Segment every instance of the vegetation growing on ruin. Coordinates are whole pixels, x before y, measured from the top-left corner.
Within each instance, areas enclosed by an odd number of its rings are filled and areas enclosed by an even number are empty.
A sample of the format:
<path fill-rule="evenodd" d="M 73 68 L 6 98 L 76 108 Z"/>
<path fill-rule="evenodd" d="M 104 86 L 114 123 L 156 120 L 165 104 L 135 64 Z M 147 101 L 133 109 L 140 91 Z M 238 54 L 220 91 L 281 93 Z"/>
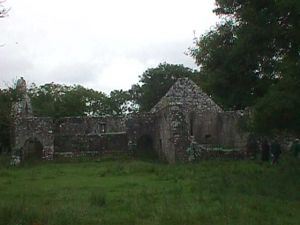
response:
<path fill-rule="evenodd" d="M 292 225 L 299 225 L 300 215 L 300 182 L 299 178 L 300 168 L 295 160 L 288 157 L 281 160 L 280 165 L 272 166 L 268 163 L 262 164 L 256 161 L 234 161 L 218 160 L 204 161 L 198 164 L 180 165 L 170 165 L 139 161 L 125 160 L 109 161 L 53 162 L 30 164 L 15 168 L 0 163 L 0 225 L 27 225 L 98 224 L 140 224 L 160 224 L 164 225 L 201 224 L 208 225 L 215 224 L 248 225 L 252 224 L 277 225 L 287 224 Z"/>

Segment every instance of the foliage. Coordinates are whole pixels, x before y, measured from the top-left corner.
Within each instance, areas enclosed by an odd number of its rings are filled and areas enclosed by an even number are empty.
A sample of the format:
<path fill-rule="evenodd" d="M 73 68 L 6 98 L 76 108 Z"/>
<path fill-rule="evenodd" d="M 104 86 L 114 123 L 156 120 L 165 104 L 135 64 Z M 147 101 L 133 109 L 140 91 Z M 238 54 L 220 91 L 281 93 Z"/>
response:
<path fill-rule="evenodd" d="M 164 96 L 171 86 L 175 83 L 178 78 L 187 77 L 192 78 L 190 79 L 195 79 L 198 72 L 186 67 L 182 65 L 177 65 L 165 63 L 161 63 L 156 67 L 147 69 L 140 77 L 139 83 L 132 86 L 130 91 L 132 98 L 139 106 L 141 111 L 148 111 Z"/>
<path fill-rule="evenodd" d="M 29 90 L 35 115 L 40 116 L 62 117 L 67 116 L 92 116 L 115 115 L 121 115 L 127 112 L 130 99 L 128 92 L 121 90 L 115 90 L 111 92 L 109 97 L 104 93 L 90 89 L 85 88 L 79 85 L 69 86 L 52 83 L 38 86 L 34 86 Z"/>
<path fill-rule="evenodd" d="M 4 89 L 0 89 L 0 154 L 3 149 L 9 149 L 10 145 L 10 135 L 11 115 L 11 109 L 13 102 L 16 102 L 20 97 L 20 93 L 18 93 L 16 89 L 11 87 L 11 88 Z"/>
<path fill-rule="evenodd" d="M 233 22 L 229 21 L 221 25 L 198 40 L 196 44 L 198 48 L 192 51 L 192 56 L 195 57 L 197 64 L 200 65 L 201 70 L 201 74 L 204 74 L 204 88 L 208 93 L 213 95 L 219 104 L 220 103 L 224 108 L 231 109 L 241 109 L 252 104 L 258 96 L 262 95 L 264 91 L 260 85 L 258 84 L 259 74 L 254 72 L 255 70 L 255 59 L 252 58 L 256 53 L 248 52 L 248 49 L 252 49 L 251 43 L 248 43 L 249 48 L 242 47 L 243 43 L 237 43 L 236 46 L 234 44 L 237 38 L 235 32 L 236 32 L 236 28 Z M 270 79 L 264 78 L 266 84 L 268 84 Z"/>
<path fill-rule="evenodd" d="M 79 85 L 69 86 L 52 83 L 50 83 L 38 87 L 34 86 L 29 90 L 29 94 L 31 98 L 34 112 L 35 115 L 40 116 L 48 116 L 55 117 L 72 116 L 99 115 L 108 114 L 106 105 L 108 104 L 108 97 L 103 93 L 99 92 L 89 89 L 87 89 Z"/>
<path fill-rule="evenodd" d="M 271 0 L 265 1 L 253 0 L 216 0 L 216 6 L 215 13 L 221 17 L 221 22 L 214 28 L 206 34 L 195 40 L 195 45 L 190 51 L 191 56 L 195 58 L 196 62 L 200 66 L 204 79 L 206 90 L 216 98 L 218 102 L 228 109 L 242 109 L 248 106 L 252 106 L 256 105 L 255 109 L 278 115 L 288 114 L 291 118 L 296 116 L 299 109 L 296 107 L 289 107 L 293 103 L 299 104 L 294 99 L 286 101 L 282 98 L 277 98 L 279 91 L 283 95 L 287 97 L 291 95 L 289 85 L 298 84 L 300 77 L 295 74 L 299 74 L 300 62 L 300 2 L 297 0 Z M 272 129 L 287 130 L 296 132 L 295 125 L 291 124 L 292 120 L 283 118 L 282 124 L 276 125 L 278 116 L 269 116 L 265 113 L 260 114 L 257 110 L 254 125 L 257 130 L 262 129 L 255 125 L 263 123 L 265 119 L 267 124 L 262 124 L 265 128 Z M 296 92 L 297 98 L 300 98 L 299 92 Z M 273 102 L 269 102 L 272 98 Z M 268 104 L 264 106 L 264 102 Z"/>
<path fill-rule="evenodd" d="M 55 225 L 66 224 L 91 224 L 150 224 L 177 225 L 188 224 L 192 225 L 201 224 L 243 224 L 248 225 L 252 224 L 277 225 L 285 224 L 294 225 L 299 224 L 300 196 L 299 192 L 300 184 L 299 176 L 300 168 L 297 160 L 287 157 L 282 159 L 279 165 L 273 166 L 252 161 L 225 161 L 220 160 L 202 161 L 198 164 L 184 164 L 170 165 L 137 161 L 110 161 L 70 163 L 46 162 L 42 164 L 22 166 L 17 168 L 0 168 L 0 225 L 33 224 Z"/>
<path fill-rule="evenodd" d="M 294 135 L 300 134 L 300 87 L 300 79 L 296 77 L 292 77 L 286 76 L 276 85 L 271 87 L 269 92 L 267 93 L 265 97 L 259 100 L 255 107 L 255 113 L 254 117 L 253 126 L 258 132 L 263 133 L 267 131 L 270 133 L 276 133 L 279 131 L 287 130 L 288 131 L 294 133 Z"/>
<path fill-rule="evenodd" d="M 115 91 L 110 92 L 110 106 L 111 110 L 114 115 L 123 115 L 127 113 L 130 113 L 136 110 L 132 102 L 132 99 L 130 94 L 129 91 L 117 90 L 113 90 Z"/>

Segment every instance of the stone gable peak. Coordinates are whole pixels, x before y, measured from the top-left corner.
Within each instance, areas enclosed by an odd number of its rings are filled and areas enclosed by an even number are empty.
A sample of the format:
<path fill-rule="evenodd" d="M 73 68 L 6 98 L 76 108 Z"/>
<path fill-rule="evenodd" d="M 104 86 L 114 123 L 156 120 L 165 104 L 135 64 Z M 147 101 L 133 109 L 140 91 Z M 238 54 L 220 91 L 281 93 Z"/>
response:
<path fill-rule="evenodd" d="M 184 108 L 191 110 L 202 111 L 206 111 L 223 112 L 222 108 L 215 103 L 197 84 L 188 78 L 179 78 L 160 101 L 152 108 L 150 112 L 153 113 L 160 111 L 165 108 L 169 106 L 176 105 L 180 105 Z"/>

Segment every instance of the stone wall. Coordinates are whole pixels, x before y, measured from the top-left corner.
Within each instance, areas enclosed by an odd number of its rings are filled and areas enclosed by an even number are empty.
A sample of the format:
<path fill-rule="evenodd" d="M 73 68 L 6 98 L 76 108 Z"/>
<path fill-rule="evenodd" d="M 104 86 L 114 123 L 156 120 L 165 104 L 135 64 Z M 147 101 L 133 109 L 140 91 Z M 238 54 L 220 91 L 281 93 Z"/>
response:
<path fill-rule="evenodd" d="M 40 142 L 43 147 L 42 152 L 42 157 L 46 159 L 50 159 L 53 157 L 54 147 L 54 132 L 53 119 L 46 117 L 25 117 L 20 118 L 16 118 L 13 125 L 14 128 L 12 134 L 13 144 L 14 142 L 13 148 L 17 151 L 21 151 L 20 154 L 25 157 L 26 153 L 24 147 L 26 141 L 31 140 L 35 140 Z"/>
<path fill-rule="evenodd" d="M 150 137 L 153 142 L 154 149 L 158 154 L 161 159 L 171 163 L 178 161 L 188 161 L 188 156 L 186 151 L 190 144 L 191 138 L 198 143 L 213 147 L 220 147 L 236 149 L 242 149 L 245 147 L 247 135 L 239 129 L 239 122 L 243 115 L 237 112 L 201 112 L 193 111 L 185 114 L 182 105 L 174 105 L 165 108 L 154 115 L 149 113 L 132 115 L 126 118 L 118 117 L 106 117 L 100 118 L 78 117 L 62 118 L 54 121 L 50 118 L 42 117 L 30 117 L 20 118 L 15 120 L 15 148 L 22 149 L 27 140 L 37 139 L 43 145 L 43 158 L 51 159 L 54 155 L 101 155 L 110 154 L 116 152 L 128 152 L 131 145 L 136 145 L 141 137 L 146 136 Z"/>
<path fill-rule="evenodd" d="M 249 134 L 245 131 L 243 130 L 242 126 L 243 120 L 244 120 L 248 117 L 241 111 L 229 111 L 231 112 L 227 112 L 219 113 L 216 120 L 217 126 L 217 132 L 219 135 L 219 139 L 217 143 L 218 143 L 222 146 L 244 150 L 246 146 L 247 139 Z"/>
<path fill-rule="evenodd" d="M 68 117 L 57 119 L 55 121 L 55 133 L 58 135 L 62 134 L 65 135 L 80 135 L 97 134 L 106 133 L 125 132 L 126 128 L 125 127 L 125 121 L 123 117 L 105 116 L 107 117 Z"/>
<path fill-rule="evenodd" d="M 244 149 L 248 135 L 239 128 L 239 122 L 243 116 L 238 112 L 225 112 L 206 94 L 193 82 L 185 78 L 178 80 L 170 89 L 167 93 L 151 111 L 155 116 L 155 134 L 154 132 L 156 150 L 157 148 L 161 156 L 165 158 L 169 162 L 173 163 L 177 161 L 188 161 L 187 149 L 190 145 L 191 141 L 211 147 L 216 147 L 236 149 Z"/>
<path fill-rule="evenodd" d="M 139 155 L 139 151 L 143 151 L 145 150 L 140 148 L 142 147 L 137 145 L 142 142 L 144 140 L 148 140 L 152 146 L 148 146 L 149 148 L 153 147 L 152 151 L 157 151 L 155 144 L 156 139 L 155 136 L 156 131 L 154 126 L 155 122 L 155 118 L 153 114 L 147 113 L 141 113 L 137 114 L 132 114 L 127 116 L 125 124 L 126 128 L 126 132 L 128 136 L 128 146 L 129 150 L 131 153 Z"/>
<path fill-rule="evenodd" d="M 12 136 L 13 148 L 20 152 L 23 158 L 27 155 L 26 149 L 28 149 L 28 142 L 39 142 L 42 146 L 42 158 L 47 159 L 51 159 L 55 156 L 60 155 L 72 156 L 79 155 L 87 155 L 94 154 L 101 155 L 110 154 L 116 152 L 128 152 L 128 138 L 125 130 L 124 119 L 120 117 L 101 117 L 97 118 L 83 117 L 77 117 L 63 118 L 55 120 L 45 117 L 19 117 L 14 120 L 12 127 Z"/>
<path fill-rule="evenodd" d="M 125 117 L 115 117 L 111 116 L 103 117 L 69 117 L 52 120 L 51 118 L 39 117 L 33 117 L 29 98 L 26 93 L 26 83 L 22 78 L 19 84 L 19 88 L 23 93 L 23 97 L 14 106 L 12 110 L 15 119 L 12 125 L 13 148 L 23 150 L 22 154 L 26 156 L 26 150 L 37 146 L 42 152 L 42 157 L 46 159 L 50 159 L 57 155 L 73 156 L 80 155 L 98 155 L 111 154 L 115 152 L 120 153 L 132 153 L 135 151 L 141 151 L 137 145 L 143 139 L 150 143 L 161 159 L 173 164 L 178 161 L 187 161 L 189 157 L 187 151 L 192 142 L 208 146 L 209 148 L 216 147 L 239 149 L 243 149 L 246 143 L 247 135 L 239 128 L 239 124 L 243 117 L 242 112 L 225 112 L 206 94 L 193 82 L 185 78 L 178 80 L 170 89 L 166 94 L 149 113 L 142 113 L 129 115 Z M 213 154 L 208 152 L 206 155 Z"/>
<path fill-rule="evenodd" d="M 129 143 L 136 145 L 141 137 L 146 136 L 150 137 L 153 142 L 154 151 L 156 151 L 158 155 L 161 160 L 166 161 L 170 163 L 174 163 L 179 160 L 180 161 L 185 160 L 187 157 L 185 149 L 188 144 L 188 135 L 186 127 L 187 125 L 185 122 L 184 115 L 182 111 L 181 105 L 175 105 L 175 104 L 170 107 L 167 107 L 154 114 L 152 113 L 135 114 L 128 117 L 126 121 L 126 132 L 129 138 Z M 142 150 L 137 147 L 137 151 Z"/>
<path fill-rule="evenodd" d="M 197 143 L 202 144 L 206 144 L 216 146 L 221 146 L 227 148 L 233 148 L 242 149 L 245 147 L 248 134 L 242 130 L 241 125 L 244 116 L 242 112 L 233 111 L 231 112 L 220 112 L 222 113 L 214 112 L 200 112 L 202 113 L 193 112 L 188 115 L 186 119 L 189 124 L 190 129 L 189 134 L 194 136 Z"/>
<path fill-rule="evenodd" d="M 136 143 L 138 139 L 142 136 L 147 135 L 153 138 L 155 130 L 154 129 L 154 122 L 155 116 L 154 118 L 153 114 L 147 113 L 138 113 L 140 114 L 136 114 L 128 115 L 125 121 L 126 133 L 128 134 L 129 140 L 135 143 Z"/>
<path fill-rule="evenodd" d="M 171 124 L 171 120 L 172 120 L 169 108 L 166 108 L 162 110 L 157 114 L 156 113 L 155 121 L 154 130 L 155 128 L 154 138 L 155 142 L 154 143 L 155 148 L 157 151 L 160 159 L 164 161 L 171 162 L 175 162 L 175 149 L 173 139 L 173 134 Z"/>
<path fill-rule="evenodd" d="M 125 129 L 125 121 L 123 117 L 117 117 L 107 116 L 105 117 L 66 117 L 55 120 L 55 138 L 54 143 L 55 151 L 55 155 L 100 155 L 109 154 L 115 152 L 126 152 L 128 149 L 128 138 Z"/>
<path fill-rule="evenodd" d="M 127 153 L 128 149 L 127 145 L 128 141 L 127 134 L 123 132 L 118 133 L 113 133 L 93 135 L 56 135 L 54 140 L 55 152 L 55 156 L 72 156 L 93 155 L 107 155 L 115 153 Z"/>
<path fill-rule="evenodd" d="M 150 113 L 156 113 L 165 108 L 174 105 L 181 105 L 181 110 L 186 113 L 191 111 L 191 109 L 200 112 L 208 111 L 213 112 L 223 112 L 222 108 L 215 103 L 206 93 L 202 91 L 200 87 L 198 86 L 192 81 L 187 78 L 180 78 L 169 90 L 163 98 L 151 109 Z"/>

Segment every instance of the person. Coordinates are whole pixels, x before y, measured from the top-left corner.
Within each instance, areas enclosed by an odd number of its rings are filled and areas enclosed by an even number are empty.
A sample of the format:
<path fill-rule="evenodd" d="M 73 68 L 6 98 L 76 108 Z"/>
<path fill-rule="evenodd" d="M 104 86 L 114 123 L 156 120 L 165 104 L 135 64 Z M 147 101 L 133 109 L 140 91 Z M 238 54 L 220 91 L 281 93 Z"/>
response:
<path fill-rule="evenodd" d="M 276 139 L 271 143 L 271 147 L 272 161 L 273 166 L 274 164 L 278 164 L 280 153 L 281 155 L 281 148 L 279 143 L 277 139 Z"/>
<path fill-rule="evenodd" d="M 261 160 L 264 161 L 269 161 L 270 153 L 270 148 L 267 138 L 265 138 L 262 140 L 261 149 Z"/>
<path fill-rule="evenodd" d="M 292 145 L 291 147 L 291 151 L 292 151 L 295 157 L 296 158 L 300 158 L 300 146 L 299 139 L 295 139 L 295 140 Z"/>

